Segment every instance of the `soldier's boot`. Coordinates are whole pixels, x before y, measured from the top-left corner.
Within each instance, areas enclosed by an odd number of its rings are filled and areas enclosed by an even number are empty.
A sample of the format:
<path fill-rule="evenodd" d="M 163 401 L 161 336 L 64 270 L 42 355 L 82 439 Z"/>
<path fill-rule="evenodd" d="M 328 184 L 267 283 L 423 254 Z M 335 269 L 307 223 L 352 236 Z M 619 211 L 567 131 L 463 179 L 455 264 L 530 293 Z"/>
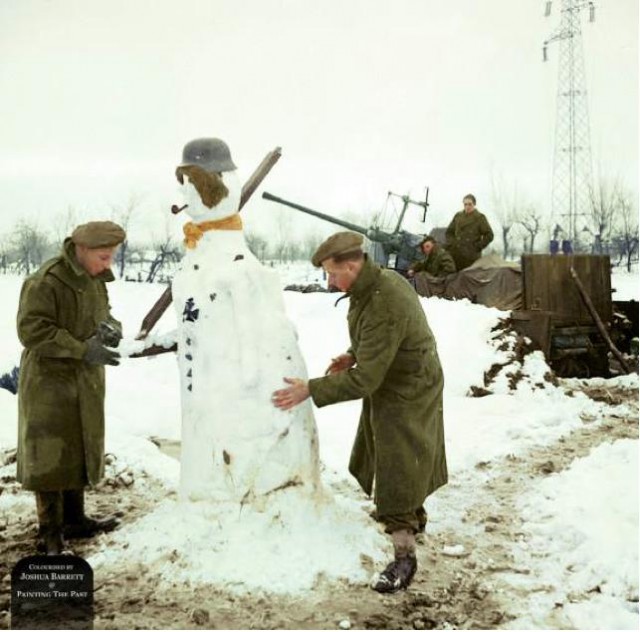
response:
<path fill-rule="evenodd" d="M 392 536 L 395 554 L 395 558 L 385 569 L 379 576 L 377 580 L 373 585 L 373 589 L 381 593 L 394 593 L 400 590 L 405 589 L 409 586 L 417 570 L 417 562 L 415 548 L 415 536 L 412 530 L 404 529 L 393 531 Z"/>
<path fill-rule="evenodd" d="M 38 552 L 48 555 L 59 555 L 65 552 L 65 544 L 63 536 L 63 502 L 61 492 L 36 492 L 36 501 L 39 525 L 39 532 L 37 544 L 37 548 Z"/>
<path fill-rule="evenodd" d="M 64 534 L 68 539 L 81 538 L 90 538 L 101 532 L 109 532 L 116 528 L 120 523 L 118 519 L 114 516 L 110 516 L 103 518 L 92 518 L 85 515 L 84 506 L 84 490 L 81 489 L 77 490 L 67 490 L 63 492 L 64 522 Z"/>

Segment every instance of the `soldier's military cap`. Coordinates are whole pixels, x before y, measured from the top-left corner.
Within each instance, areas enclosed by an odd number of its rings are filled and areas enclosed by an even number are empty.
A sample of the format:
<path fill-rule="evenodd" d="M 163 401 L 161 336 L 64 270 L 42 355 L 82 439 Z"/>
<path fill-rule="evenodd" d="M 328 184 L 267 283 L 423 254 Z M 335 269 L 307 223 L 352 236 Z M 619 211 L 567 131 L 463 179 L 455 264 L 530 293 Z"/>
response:
<path fill-rule="evenodd" d="M 115 223 L 110 221 L 92 221 L 76 227 L 71 236 L 71 238 L 74 244 L 84 246 L 91 249 L 114 247 L 125 241 L 126 233 L 122 227 Z"/>
<path fill-rule="evenodd" d="M 320 267 L 322 263 L 326 259 L 357 252 L 362 250 L 363 236 L 357 233 L 348 231 L 345 231 L 336 233 L 323 242 L 318 248 L 311 259 L 312 263 L 315 267 Z"/>

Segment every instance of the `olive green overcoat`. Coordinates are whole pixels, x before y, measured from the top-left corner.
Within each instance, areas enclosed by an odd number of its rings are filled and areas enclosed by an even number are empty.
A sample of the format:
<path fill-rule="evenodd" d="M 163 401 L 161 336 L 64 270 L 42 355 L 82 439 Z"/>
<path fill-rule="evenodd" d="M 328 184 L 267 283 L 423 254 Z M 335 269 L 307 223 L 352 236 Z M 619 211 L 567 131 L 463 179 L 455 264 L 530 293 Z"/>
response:
<path fill-rule="evenodd" d="M 413 263 L 410 267 L 414 272 L 426 272 L 436 277 L 443 277 L 456 272 L 456 265 L 451 255 L 443 248 L 435 243 L 432 249 L 428 256 L 421 261 Z"/>
<path fill-rule="evenodd" d="M 443 376 L 435 341 L 416 293 L 407 281 L 394 271 L 384 270 L 367 259 L 349 294 L 348 322 L 351 345 L 349 352 L 355 356 L 356 364 L 352 369 L 309 381 L 310 395 L 318 407 L 348 400 L 363 399 L 362 412 L 351 456 L 349 468 L 366 493 L 371 495 L 373 490 L 378 516 L 412 512 L 423 504 L 426 497 L 447 482 L 443 419 Z"/>
<path fill-rule="evenodd" d="M 61 255 L 46 262 L 23 283 L 17 318 L 18 337 L 23 345 L 19 377 L 17 478 L 26 490 L 49 491 L 79 488 L 97 483 L 104 474 L 104 417 L 105 371 L 103 366 L 89 366 L 82 361 L 86 347 L 85 340 L 95 334 L 98 323 L 105 319 L 121 329 L 120 323 L 111 317 L 105 281 L 114 280 L 110 271 L 95 278 L 90 277 L 77 262 L 73 243 L 67 238 Z"/>
<path fill-rule="evenodd" d="M 475 208 L 472 212 L 468 213 L 463 210 L 455 214 L 446 231 L 447 250 L 452 256 L 458 271 L 470 266 L 481 257 L 482 250 L 493 241 L 494 235 L 486 216 Z"/>

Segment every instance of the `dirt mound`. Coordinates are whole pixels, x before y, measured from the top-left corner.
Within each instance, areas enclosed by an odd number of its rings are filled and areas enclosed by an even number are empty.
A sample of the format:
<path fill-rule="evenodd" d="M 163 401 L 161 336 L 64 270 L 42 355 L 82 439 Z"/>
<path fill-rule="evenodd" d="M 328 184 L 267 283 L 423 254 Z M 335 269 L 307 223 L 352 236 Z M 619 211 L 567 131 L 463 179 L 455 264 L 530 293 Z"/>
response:
<path fill-rule="evenodd" d="M 553 371 L 547 364 L 542 353 L 536 350 L 529 339 L 516 332 L 512 325 L 511 319 L 507 318 L 500 320 L 492 330 L 493 335 L 490 340 L 490 344 L 503 355 L 504 361 L 496 362 L 484 372 L 483 385 L 471 385 L 467 396 L 474 397 L 483 397 L 497 392 L 516 391 L 521 383 L 529 387 L 533 390 L 559 386 L 559 382 Z"/>

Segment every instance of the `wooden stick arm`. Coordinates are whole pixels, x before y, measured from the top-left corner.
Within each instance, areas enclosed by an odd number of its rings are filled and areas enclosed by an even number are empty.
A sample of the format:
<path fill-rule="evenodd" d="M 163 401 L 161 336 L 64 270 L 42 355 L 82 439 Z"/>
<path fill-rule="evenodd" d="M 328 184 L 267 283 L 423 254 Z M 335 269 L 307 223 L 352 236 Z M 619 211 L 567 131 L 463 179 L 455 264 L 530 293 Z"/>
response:
<path fill-rule="evenodd" d="M 176 343 L 168 348 L 157 345 L 153 345 L 149 347 L 138 353 L 133 354 L 127 357 L 132 358 L 137 358 L 150 357 L 163 354 L 165 353 L 176 352 L 178 348 Z"/>
<path fill-rule="evenodd" d="M 168 286 L 142 321 L 140 330 L 135 339 L 138 340 L 144 340 L 164 313 L 172 301 L 172 297 L 171 286 Z"/>
<path fill-rule="evenodd" d="M 273 167 L 281 157 L 282 151 L 280 147 L 276 147 L 275 149 L 268 153 L 258 167 L 243 186 L 239 206 L 240 211 Z"/>

